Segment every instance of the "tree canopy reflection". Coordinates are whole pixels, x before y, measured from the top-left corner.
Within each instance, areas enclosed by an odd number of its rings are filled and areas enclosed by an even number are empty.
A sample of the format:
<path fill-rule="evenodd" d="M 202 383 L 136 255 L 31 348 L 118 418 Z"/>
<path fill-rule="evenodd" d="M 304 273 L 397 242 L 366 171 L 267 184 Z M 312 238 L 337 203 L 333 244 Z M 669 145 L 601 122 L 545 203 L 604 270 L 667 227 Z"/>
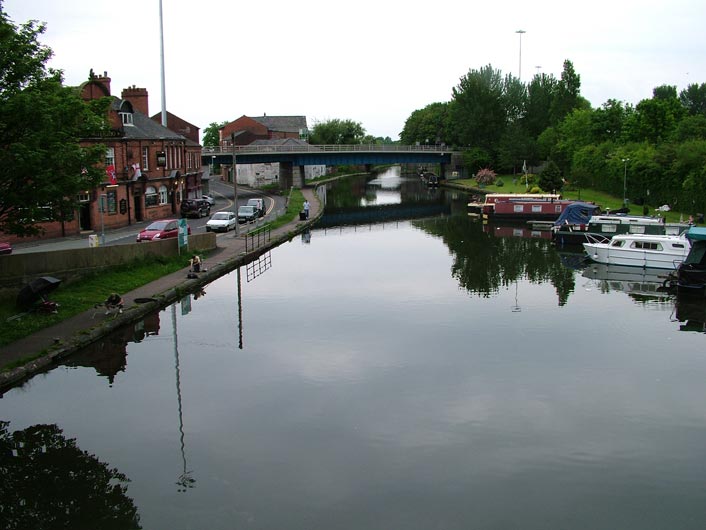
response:
<path fill-rule="evenodd" d="M 0 528 L 7 530 L 18 530 L 22 529 L 45 530 L 61 529 L 122 530 L 140 529 L 138 511 L 132 500 L 126 495 L 128 478 L 117 470 L 100 461 L 96 457 L 77 447 L 75 440 L 65 438 L 57 425 L 36 425 L 12 433 L 8 431 L 8 422 L 0 422 Z"/>
<path fill-rule="evenodd" d="M 562 265 L 560 258 L 549 240 L 517 237 L 496 237 L 482 230 L 482 224 L 465 216 L 452 216 L 428 221 L 414 221 L 414 226 L 430 234 L 441 238 L 447 246 L 454 259 L 451 273 L 467 291 L 487 298 L 521 278 L 525 278 L 534 283 L 550 282 L 555 288 L 560 306 L 564 306 L 575 287 L 574 271 Z"/>

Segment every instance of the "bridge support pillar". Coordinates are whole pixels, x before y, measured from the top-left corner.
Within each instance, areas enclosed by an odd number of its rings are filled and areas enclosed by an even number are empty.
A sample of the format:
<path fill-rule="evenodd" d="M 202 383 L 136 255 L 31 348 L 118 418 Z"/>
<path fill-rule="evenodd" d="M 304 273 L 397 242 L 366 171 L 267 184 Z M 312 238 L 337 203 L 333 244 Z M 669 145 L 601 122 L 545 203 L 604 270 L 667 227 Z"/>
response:
<path fill-rule="evenodd" d="M 442 179 L 448 178 L 447 177 L 446 173 L 447 167 L 447 165 L 443 163 L 440 163 L 440 173 L 439 177 Z"/>
<path fill-rule="evenodd" d="M 298 165 L 298 171 L 293 176 L 294 180 L 293 185 L 303 189 L 305 185 L 305 165 Z"/>
<path fill-rule="evenodd" d="M 293 164 L 290 162 L 279 162 L 279 176 L 280 188 L 283 190 L 288 190 L 291 188 L 293 179 L 292 175 L 293 171 Z"/>

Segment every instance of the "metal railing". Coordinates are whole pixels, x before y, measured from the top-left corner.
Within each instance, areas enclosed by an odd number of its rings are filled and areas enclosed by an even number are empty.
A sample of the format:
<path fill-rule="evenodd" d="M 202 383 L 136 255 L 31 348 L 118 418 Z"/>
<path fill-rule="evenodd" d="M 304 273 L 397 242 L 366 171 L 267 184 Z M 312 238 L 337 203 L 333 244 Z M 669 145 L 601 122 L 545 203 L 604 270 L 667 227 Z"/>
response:
<path fill-rule="evenodd" d="M 446 153 L 461 150 L 444 145 L 402 145 L 386 144 L 382 145 L 368 144 L 316 145 L 302 144 L 300 145 L 255 145 L 235 146 L 235 154 L 264 153 L 311 153 L 334 152 L 368 152 L 372 153 L 379 152 L 431 152 Z M 233 154 L 233 146 L 218 146 L 216 147 L 202 147 L 202 155 Z"/>
<path fill-rule="evenodd" d="M 271 229 L 269 225 L 266 225 L 245 234 L 245 247 L 246 253 L 254 250 L 270 242 L 271 238 Z"/>

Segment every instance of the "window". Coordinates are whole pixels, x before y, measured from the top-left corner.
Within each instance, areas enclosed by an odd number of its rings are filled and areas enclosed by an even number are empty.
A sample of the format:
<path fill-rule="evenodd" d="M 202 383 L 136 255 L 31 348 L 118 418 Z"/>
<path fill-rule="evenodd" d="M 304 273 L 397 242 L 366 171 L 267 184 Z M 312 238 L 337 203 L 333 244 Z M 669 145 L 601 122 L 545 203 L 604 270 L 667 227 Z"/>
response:
<path fill-rule="evenodd" d="M 159 189 L 159 204 L 162 205 L 167 204 L 168 200 L 168 190 L 166 186 L 165 185 L 161 185 Z"/>
<path fill-rule="evenodd" d="M 132 126 L 133 124 L 133 114 L 131 113 L 123 112 L 119 112 L 122 124 L 128 126 Z"/>
<path fill-rule="evenodd" d="M 145 207 L 153 207 L 158 205 L 159 201 L 159 197 L 156 189 L 152 186 L 147 186 L 145 190 Z"/>
<path fill-rule="evenodd" d="M 601 227 L 602 232 L 607 233 L 615 233 L 617 230 L 617 225 L 613 224 L 602 224 Z"/>
<path fill-rule="evenodd" d="M 636 249 L 651 250 L 656 250 L 660 251 L 663 249 L 661 244 L 656 242 L 651 242 L 635 241 L 631 246 Z"/>
<path fill-rule="evenodd" d="M 149 148 L 147 147 L 143 147 L 142 150 L 142 167 L 141 169 L 146 172 L 149 168 Z"/>
<path fill-rule="evenodd" d="M 621 247 L 624 245 L 624 241 L 622 240 L 617 240 L 613 239 L 611 242 L 611 247 Z"/>
<path fill-rule="evenodd" d="M 514 212 L 517 213 L 522 213 L 524 210 L 524 206 L 520 204 L 515 204 L 514 207 Z"/>
<path fill-rule="evenodd" d="M 540 205 L 532 205 L 532 212 L 535 213 L 541 213 L 542 209 L 542 206 Z"/>
<path fill-rule="evenodd" d="M 115 151 L 113 147 L 108 147 L 106 150 L 106 156 L 105 163 L 106 167 L 113 165 L 114 167 L 115 161 Z"/>
<path fill-rule="evenodd" d="M 644 234 L 645 232 L 645 226 L 635 225 L 630 225 L 629 227 L 629 231 L 630 233 L 639 234 Z"/>

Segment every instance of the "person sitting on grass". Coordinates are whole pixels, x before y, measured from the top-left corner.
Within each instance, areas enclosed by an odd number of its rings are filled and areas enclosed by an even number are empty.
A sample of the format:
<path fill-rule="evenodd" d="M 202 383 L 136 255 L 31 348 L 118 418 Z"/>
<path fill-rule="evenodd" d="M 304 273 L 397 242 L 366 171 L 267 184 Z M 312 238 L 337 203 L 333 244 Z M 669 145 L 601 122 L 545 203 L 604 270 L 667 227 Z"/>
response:
<path fill-rule="evenodd" d="M 105 314 L 107 315 L 111 312 L 117 310 L 121 315 L 124 303 L 122 298 L 118 293 L 113 293 L 106 299 L 105 303 L 106 310 Z"/>

